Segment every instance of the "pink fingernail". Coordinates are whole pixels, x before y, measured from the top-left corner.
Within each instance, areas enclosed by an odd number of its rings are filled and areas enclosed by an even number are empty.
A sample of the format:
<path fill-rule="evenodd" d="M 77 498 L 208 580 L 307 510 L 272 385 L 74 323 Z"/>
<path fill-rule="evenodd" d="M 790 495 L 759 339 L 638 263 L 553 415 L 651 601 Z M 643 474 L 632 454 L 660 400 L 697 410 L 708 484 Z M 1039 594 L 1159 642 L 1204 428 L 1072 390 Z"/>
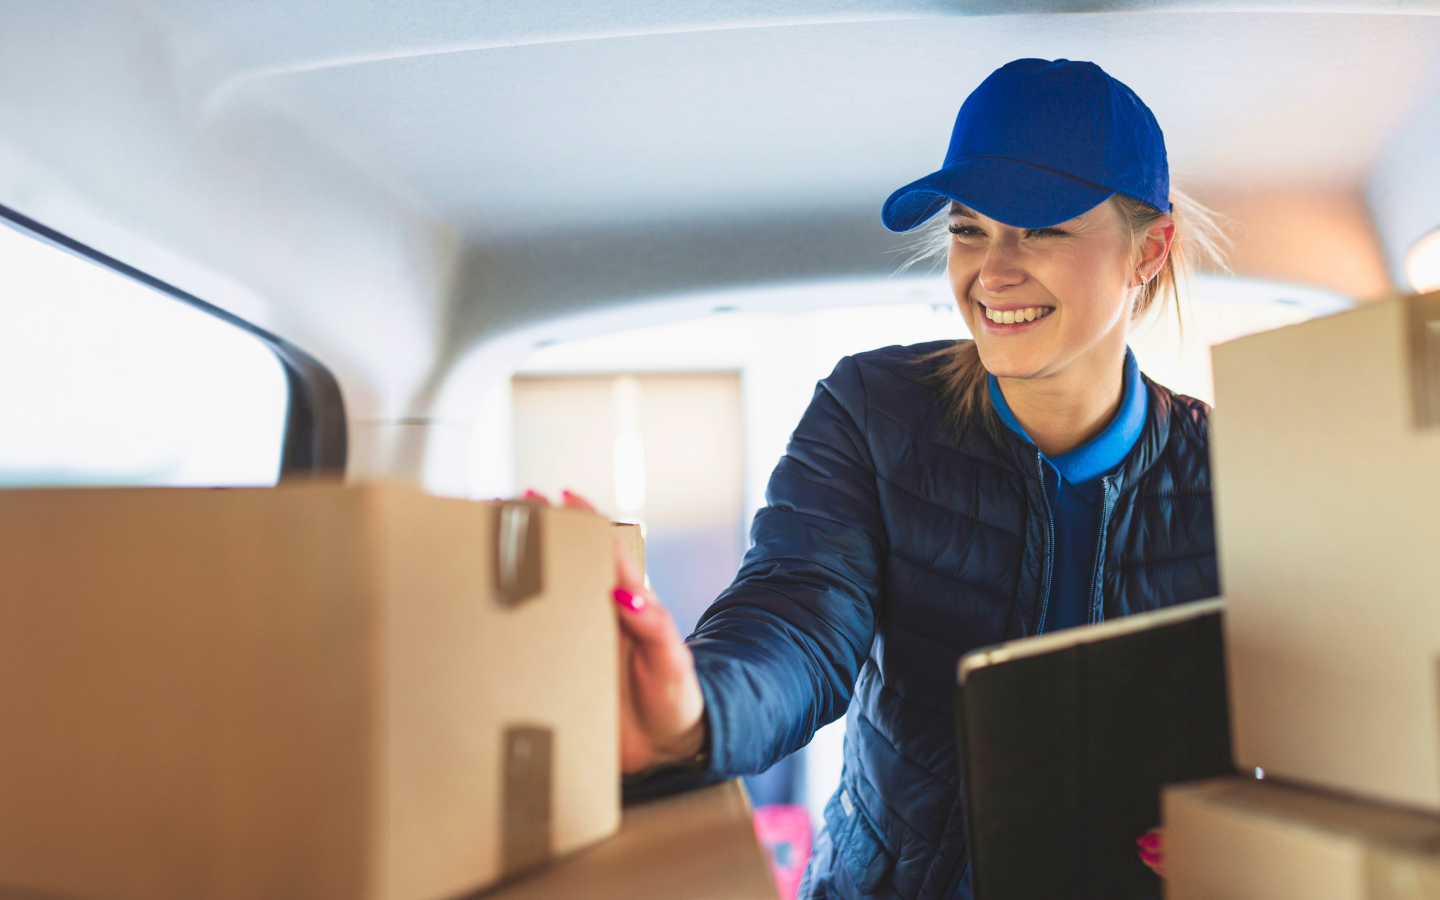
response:
<path fill-rule="evenodd" d="M 531 499 L 546 501 L 547 498 L 542 494 L 532 489 L 527 489 L 524 495 L 524 499 L 530 500 Z"/>
<path fill-rule="evenodd" d="M 620 606 L 634 613 L 638 613 L 644 610 L 646 603 L 645 598 L 622 587 L 616 586 L 611 593 L 615 602 Z"/>

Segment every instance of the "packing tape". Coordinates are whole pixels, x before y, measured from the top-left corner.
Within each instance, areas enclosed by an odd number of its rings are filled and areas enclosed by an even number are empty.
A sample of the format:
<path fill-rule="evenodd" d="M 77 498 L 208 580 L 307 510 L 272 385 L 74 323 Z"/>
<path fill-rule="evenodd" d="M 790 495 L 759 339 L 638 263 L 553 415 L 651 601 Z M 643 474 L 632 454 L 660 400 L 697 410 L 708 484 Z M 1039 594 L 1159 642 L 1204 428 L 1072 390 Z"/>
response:
<path fill-rule="evenodd" d="M 542 864 L 550 858 L 552 851 L 551 835 L 552 801 L 553 737 L 551 728 L 532 725 L 511 725 L 504 731 L 501 840 L 502 844 L 502 874 L 507 877 Z"/>
<path fill-rule="evenodd" d="M 498 509 L 496 552 L 496 565 L 498 596 L 502 605 L 515 607 L 542 591 L 542 515 L 539 508 L 529 503 L 503 503 Z"/>

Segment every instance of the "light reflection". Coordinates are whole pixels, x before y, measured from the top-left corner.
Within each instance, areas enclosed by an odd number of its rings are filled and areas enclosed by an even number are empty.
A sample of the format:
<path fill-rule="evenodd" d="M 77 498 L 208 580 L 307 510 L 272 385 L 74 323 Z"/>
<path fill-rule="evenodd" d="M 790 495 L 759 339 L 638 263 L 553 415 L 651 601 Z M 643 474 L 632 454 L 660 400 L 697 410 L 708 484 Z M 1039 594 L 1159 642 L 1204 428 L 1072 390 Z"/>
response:
<path fill-rule="evenodd" d="M 1436 229 L 1416 243 L 1406 256 L 1405 269 L 1407 278 L 1417 292 L 1426 293 L 1440 289 L 1440 229 Z"/>

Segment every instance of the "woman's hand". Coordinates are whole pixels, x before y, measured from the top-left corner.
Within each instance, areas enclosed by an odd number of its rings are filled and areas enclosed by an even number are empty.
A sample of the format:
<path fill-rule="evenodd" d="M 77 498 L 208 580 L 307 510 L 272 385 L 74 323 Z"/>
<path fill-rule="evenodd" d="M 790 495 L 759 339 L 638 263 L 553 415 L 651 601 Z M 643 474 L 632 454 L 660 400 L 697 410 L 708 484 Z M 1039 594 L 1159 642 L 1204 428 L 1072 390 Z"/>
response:
<path fill-rule="evenodd" d="M 661 765 L 690 761 L 703 751 L 707 739 L 703 699 L 691 654 L 668 611 L 659 602 L 616 535 L 616 586 L 613 592 L 620 627 L 619 646 L 620 668 L 620 761 L 623 774 L 637 774 Z M 562 506 L 595 511 L 583 498 L 567 491 L 562 496 Z M 531 492 L 526 499 L 545 499 Z"/>
<path fill-rule="evenodd" d="M 669 612 L 658 602 L 617 537 L 616 549 L 617 585 L 613 592 L 619 615 L 621 680 L 620 695 L 621 770 L 632 775 L 660 765 L 693 760 L 705 747 L 704 703 L 690 650 L 681 637 Z"/>

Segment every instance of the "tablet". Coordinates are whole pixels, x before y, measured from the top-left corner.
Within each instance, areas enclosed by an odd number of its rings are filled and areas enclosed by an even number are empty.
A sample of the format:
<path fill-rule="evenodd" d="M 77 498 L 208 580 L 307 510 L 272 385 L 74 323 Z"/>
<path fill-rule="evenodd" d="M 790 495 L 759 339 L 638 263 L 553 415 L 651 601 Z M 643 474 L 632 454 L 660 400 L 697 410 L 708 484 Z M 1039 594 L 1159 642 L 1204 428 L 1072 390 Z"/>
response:
<path fill-rule="evenodd" d="M 974 896 L 979 900 L 1054 898 L 1159 898 L 1161 881 L 1139 861 L 1135 839 L 1160 824 L 1160 792 L 1163 785 L 1232 773 L 1222 637 L 1222 600 L 1211 600 L 1015 641 L 971 652 L 959 661 L 956 716 Z"/>

